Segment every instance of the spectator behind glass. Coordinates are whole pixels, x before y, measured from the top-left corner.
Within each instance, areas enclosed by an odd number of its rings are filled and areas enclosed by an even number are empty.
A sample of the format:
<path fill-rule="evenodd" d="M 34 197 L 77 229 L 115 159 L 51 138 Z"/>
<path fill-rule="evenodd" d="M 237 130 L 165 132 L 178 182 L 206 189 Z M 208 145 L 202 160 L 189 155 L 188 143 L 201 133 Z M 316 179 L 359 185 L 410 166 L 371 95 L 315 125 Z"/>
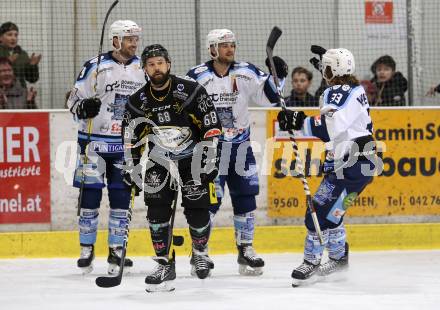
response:
<path fill-rule="evenodd" d="M 396 64 L 393 58 L 387 54 L 378 58 L 371 67 L 374 77 L 371 81 L 376 87 L 377 89 L 375 100 L 371 105 L 382 106 L 403 106 L 406 104 L 405 97 L 405 92 L 407 91 L 408 83 L 406 78 L 400 72 L 396 72 Z"/>
<path fill-rule="evenodd" d="M 8 58 L 4 57 L 0 57 L 0 109 L 37 109 L 35 102 L 36 91 L 31 87 L 28 91 L 25 86 L 24 88 L 21 84 L 15 77 L 11 62 Z"/>
<path fill-rule="evenodd" d="M 290 96 L 286 98 L 286 106 L 305 107 L 318 106 L 318 99 L 309 93 L 308 90 L 311 85 L 313 74 L 305 68 L 301 67 L 297 67 L 293 69 L 291 76 L 292 80 L 292 90 Z"/>
<path fill-rule="evenodd" d="M 41 55 L 32 54 L 30 58 L 27 53 L 18 44 L 18 26 L 11 22 L 5 22 L 0 27 L 0 57 L 7 57 L 11 61 L 15 75 L 22 85 L 24 87 L 26 87 L 26 81 L 30 83 L 35 83 L 39 78 L 39 72 L 38 65 L 41 59 Z"/>

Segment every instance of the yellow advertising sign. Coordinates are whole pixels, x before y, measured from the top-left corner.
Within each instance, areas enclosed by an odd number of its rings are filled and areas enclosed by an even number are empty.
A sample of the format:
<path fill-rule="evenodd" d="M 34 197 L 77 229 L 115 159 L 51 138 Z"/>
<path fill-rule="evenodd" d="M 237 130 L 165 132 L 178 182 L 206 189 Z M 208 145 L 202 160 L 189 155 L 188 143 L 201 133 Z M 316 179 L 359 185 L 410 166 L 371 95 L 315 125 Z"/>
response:
<path fill-rule="evenodd" d="M 440 215 L 440 109 L 419 109 L 372 109 L 371 114 L 374 125 L 374 135 L 380 151 L 379 155 L 383 161 L 383 171 L 381 175 L 375 177 L 360 196 L 356 198 L 348 213 L 353 216 L 434 215 Z M 285 132 L 280 132 L 276 120 L 277 111 L 267 111 L 267 138 L 274 137 L 275 144 L 282 144 L 274 148 L 274 155 L 270 162 L 271 172 L 268 178 L 268 217 L 303 217 L 305 213 L 305 196 L 301 180 L 297 176 L 295 161 L 292 145 Z M 302 161 L 306 158 L 305 169 L 312 196 L 319 185 L 322 178 L 320 167 L 324 159 L 324 143 L 312 137 L 301 137 L 297 139 Z M 317 109 L 305 111 L 309 115 L 317 115 Z"/>

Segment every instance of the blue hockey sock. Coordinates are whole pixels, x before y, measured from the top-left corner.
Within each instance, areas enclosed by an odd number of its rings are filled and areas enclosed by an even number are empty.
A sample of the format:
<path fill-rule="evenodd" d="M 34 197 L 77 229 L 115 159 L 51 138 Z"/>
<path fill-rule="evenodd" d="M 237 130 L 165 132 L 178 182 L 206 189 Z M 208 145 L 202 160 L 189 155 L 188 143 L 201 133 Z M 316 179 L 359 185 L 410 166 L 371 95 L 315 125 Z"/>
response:
<path fill-rule="evenodd" d="M 96 241 L 98 223 L 98 219 L 99 209 L 87 209 L 81 208 L 79 220 L 79 226 L 80 242 L 81 244 L 90 245 L 95 243 Z"/>
<path fill-rule="evenodd" d="M 128 215 L 129 211 L 122 209 L 110 209 L 109 215 L 108 234 L 108 243 L 110 247 L 122 246 L 126 231 L 126 227 L 128 222 Z"/>
<path fill-rule="evenodd" d="M 341 225 L 333 229 L 329 229 L 329 240 L 327 245 L 327 249 L 329 253 L 329 258 L 331 258 L 337 260 L 341 259 L 344 256 L 345 252 L 346 233 L 345 228 L 343 222 Z"/>
<path fill-rule="evenodd" d="M 326 244 L 327 244 L 328 240 L 328 230 L 322 231 L 322 233 L 324 241 L 324 245 L 320 245 L 320 241 L 317 233 L 312 231 L 308 230 L 307 235 L 305 239 L 304 258 L 307 261 L 315 265 L 316 265 L 320 264 L 323 252 Z"/>
<path fill-rule="evenodd" d="M 237 245 L 252 244 L 254 237 L 254 233 L 255 217 L 253 212 L 246 212 L 248 213 L 234 215 L 233 220 L 234 218 L 234 224 L 236 241 Z"/>

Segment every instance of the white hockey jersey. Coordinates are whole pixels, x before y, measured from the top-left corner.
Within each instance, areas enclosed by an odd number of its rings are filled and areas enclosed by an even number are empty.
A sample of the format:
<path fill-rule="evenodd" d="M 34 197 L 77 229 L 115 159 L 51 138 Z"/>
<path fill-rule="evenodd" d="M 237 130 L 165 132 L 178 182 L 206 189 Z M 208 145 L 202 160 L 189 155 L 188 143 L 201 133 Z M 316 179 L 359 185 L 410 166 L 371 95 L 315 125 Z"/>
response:
<path fill-rule="evenodd" d="M 362 86 L 358 86 L 352 87 L 348 85 L 337 85 L 329 87 L 325 90 L 321 98 L 320 109 L 320 116 L 308 117 L 305 119 L 302 131 L 304 135 L 315 136 L 326 142 L 326 149 L 333 153 L 334 159 L 341 159 L 349 152 L 356 138 L 372 135 L 373 127 L 371 118 L 369 112 L 369 105 L 365 91 Z"/>
<path fill-rule="evenodd" d="M 121 132 L 121 125 L 126 103 L 130 95 L 134 93 L 146 83 L 145 76 L 140 64 L 140 58 L 135 56 L 125 64 L 120 63 L 112 57 L 112 53 L 109 52 L 102 55 L 98 76 L 97 90 L 94 89 L 96 77 L 97 56 L 86 62 L 77 79 L 68 101 L 68 107 L 74 115 L 75 120 L 79 121 L 78 139 L 81 145 L 85 143 L 88 138 L 87 119 L 83 120 L 78 120 L 75 113 L 78 105 L 82 99 L 93 97 L 97 94 L 102 103 L 99 113 L 96 117 L 92 119 L 92 130 L 90 140 L 91 141 L 95 152 L 106 153 L 116 153 L 123 152 Z"/>
<path fill-rule="evenodd" d="M 213 62 L 212 60 L 193 68 L 186 74 L 204 86 L 210 96 L 220 118 L 223 129 L 223 135 L 219 140 L 237 143 L 248 140 L 250 135 L 250 123 L 248 107 L 252 103 L 264 106 L 273 106 L 277 105 L 279 101 L 276 88 L 272 77 L 262 71 L 250 63 L 244 62 L 234 62 L 230 67 L 226 75 L 222 77 L 217 74 L 213 67 Z M 285 84 L 283 79 L 281 85 Z"/>

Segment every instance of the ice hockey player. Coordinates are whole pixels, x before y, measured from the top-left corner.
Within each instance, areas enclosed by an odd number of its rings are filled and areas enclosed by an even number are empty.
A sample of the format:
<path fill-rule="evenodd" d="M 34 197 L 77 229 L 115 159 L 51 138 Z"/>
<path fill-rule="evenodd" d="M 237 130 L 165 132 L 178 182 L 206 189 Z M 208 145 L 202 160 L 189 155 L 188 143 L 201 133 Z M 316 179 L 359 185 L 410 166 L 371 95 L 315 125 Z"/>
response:
<path fill-rule="evenodd" d="M 173 290 L 172 282 L 176 277 L 174 254 L 169 253 L 172 233 L 171 221 L 173 204 L 178 189 L 174 188 L 172 179 L 176 179 L 173 167 L 178 170 L 178 178 L 182 195 L 182 204 L 192 240 L 192 261 L 195 273 L 201 280 L 208 276 L 212 267 L 208 255 L 207 249 L 210 231 L 209 207 L 217 201 L 213 180 L 217 176 L 218 168 L 217 138 L 221 133 L 220 121 L 211 100 L 203 86 L 192 80 L 170 74 L 171 60 L 167 50 L 157 43 L 146 47 L 141 55 L 143 68 L 149 79 L 146 85 L 130 97 L 123 121 L 124 139 L 130 158 L 126 163 L 125 181 L 136 186 L 141 190 L 138 181 L 142 179 L 139 161 L 142 154 L 142 143 L 148 140 L 148 160 L 145 173 L 144 190 L 144 200 L 148 208 L 147 215 L 152 241 L 156 256 L 154 259 L 158 264 L 153 272 L 145 277 L 148 292 Z"/>
<path fill-rule="evenodd" d="M 93 268 L 92 262 L 94 258 L 94 246 L 97 234 L 99 209 L 102 196 L 102 190 L 105 185 L 104 177 L 106 177 L 110 206 L 108 230 L 109 255 L 107 260 L 109 264 L 108 272 L 113 275 L 118 273 L 125 226 L 127 220 L 130 197 L 130 188 L 123 182 L 120 167 L 123 163 L 123 148 L 121 130 L 122 119 L 128 97 L 145 84 L 145 76 L 140 65 L 140 59 L 135 55 L 142 29 L 134 22 L 129 20 L 117 20 L 110 26 L 109 37 L 113 50 L 101 55 L 98 77 L 96 71 L 98 56 L 86 62 L 78 77 L 68 100 L 68 106 L 74 117 L 79 122 L 78 141 L 81 148 L 81 152 L 74 178 L 74 187 L 80 187 L 83 181 L 83 190 L 80 208 L 79 227 L 81 255 L 76 264 L 86 273 L 91 272 Z M 134 264 L 130 259 L 126 259 L 124 267 L 130 267 Z M 87 154 L 87 160 L 84 155 L 88 141 Z M 86 159 L 88 165 L 82 167 Z"/>
<path fill-rule="evenodd" d="M 250 143 L 250 123 L 248 106 L 252 104 L 267 106 L 274 106 L 278 104 L 277 90 L 272 77 L 268 75 L 250 63 L 235 61 L 236 43 L 235 33 L 227 29 L 213 29 L 207 36 L 207 49 L 211 60 L 193 68 L 186 74 L 205 87 L 220 117 L 223 131 L 219 144 L 222 153 L 219 176 L 216 180 L 217 195 L 220 202 L 210 209 L 212 220 L 218 210 L 223 196 L 225 183 L 227 183 L 231 197 L 234 215 L 233 217 L 238 255 L 239 273 L 243 275 L 261 275 L 263 271 L 264 261 L 255 251 L 253 247 L 254 231 L 255 224 L 256 196 L 259 192 L 259 184 L 255 158 Z M 283 85 L 288 72 L 286 63 L 280 57 L 275 57 L 276 68 Z M 242 171 L 236 171 L 235 167 L 237 162 L 245 162 Z"/>
<path fill-rule="evenodd" d="M 304 262 L 292 272 L 293 286 L 297 286 L 307 282 L 313 282 L 314 275 L 328 275 L 334 272 L 348 267 L 348 245 L 343 220 L 344 214 L 356 198 L 372 180 L 375 167 L 375 145 L 372 135 L 372 121 L 369 114 L 369 105 L 365 92 L 354 75 L 355 69 L 355 61 L 351 52 L 343 48 L 327 50 L 322 56 L 321 70 L 324 78 L 329 86 L 324 92 L 320 101 L 320 115 L 313 117 L 307 117 L 303 111 L 282 111 L 277 115 L 281 130 L 301 130 L 304 135 L 317 137 L 326 143 L 326 157 L 323 167 L 324 177 L 317 191 L 313 197 L 313 202 L 323 236 L 324 244 L 321 244 L 308 209 L 306 213 L 305 222 L 307 234 L 305 241 Z M 328 251 L 329 260 L 321 265 L 321 259 L 325 246 Z"/>

